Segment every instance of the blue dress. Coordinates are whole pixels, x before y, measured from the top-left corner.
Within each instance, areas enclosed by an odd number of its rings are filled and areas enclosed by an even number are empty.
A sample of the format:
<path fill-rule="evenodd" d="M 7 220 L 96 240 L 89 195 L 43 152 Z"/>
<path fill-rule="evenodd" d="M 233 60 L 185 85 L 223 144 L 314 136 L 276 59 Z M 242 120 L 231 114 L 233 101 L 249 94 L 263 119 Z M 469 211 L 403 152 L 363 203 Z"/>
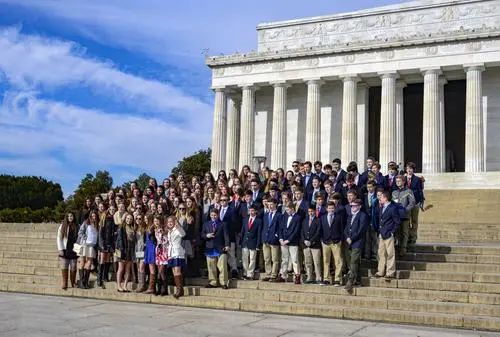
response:
<path fill-rule="evenodd" d="M 154 235 L 152 235 L 148 233 L 146 233 L 146 244 L 144 258 L 144 263 L 147 264 L 155 264 L 156 260 L 156 244 L 154 239 Z"/>

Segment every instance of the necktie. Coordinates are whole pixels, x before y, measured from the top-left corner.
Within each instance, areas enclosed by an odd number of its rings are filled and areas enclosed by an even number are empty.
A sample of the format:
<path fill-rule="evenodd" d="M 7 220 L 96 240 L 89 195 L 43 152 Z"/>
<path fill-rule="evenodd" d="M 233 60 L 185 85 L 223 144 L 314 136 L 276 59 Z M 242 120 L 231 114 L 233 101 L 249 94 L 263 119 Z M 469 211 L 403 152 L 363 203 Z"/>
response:
<path fill-rule="evenodd" d="M 407 186 L 410 187 L 411 185 L 411 176 L 409 176 L 407 182 L 408 180 Z"/>
<path fill-rule="evenodd" d="M 253 218 L 249 218 L 249 220 L 248 224 L 249 230 L 251 230 L 253 225 Z"/>
<path fill-rule="evenodd" d="M 311 226 L 313 219 L 313 217 L 309 217 L 309 228 Z"/>
<path fill-rule="evenodd" d="M 220 215 L 221 221 L 223 219 L 225 214 L 226 210 L 225 208 L 222 208 L 221 213 L 221 217 Z"/>
<path fill-rule="evenodd" d="M 213 221 L 212 224 L 212 231 L 215 232 L 216 230 L 217 225 L 215 221 Z"/>
<path fill-rule="evenodd" d="M 316 210 L 316 217 L 319 217 L 320 211 L 320 210 L 318 207 Z"/>
<path fill-rule="evenodd" d="M 329 218 L 328 222 L 329 220 L 329 225 L 330 227 L 333 221 L 333 214 L 329 214 L 328 218 Z"/>
<path fill-rule="evenodd" d="M 271 224 L 272 222 L 272 215 L 271 211 L 268 215 L 268 224 Z"/>

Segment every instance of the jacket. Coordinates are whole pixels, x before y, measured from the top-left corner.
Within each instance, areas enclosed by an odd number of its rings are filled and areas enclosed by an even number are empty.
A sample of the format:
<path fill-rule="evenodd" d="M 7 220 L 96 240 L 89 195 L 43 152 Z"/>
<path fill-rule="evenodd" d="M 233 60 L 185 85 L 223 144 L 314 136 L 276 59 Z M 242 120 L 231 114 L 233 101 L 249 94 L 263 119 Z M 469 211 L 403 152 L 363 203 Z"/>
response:
<path fill-rule="evenodd" d="M 425 199 L 423 193 L 423 184 L 421 178 L 417 176 L 413 175 L 410 180 L 409 176 L 406 176 L 405 186 L 406 186 L 412 190 L 414 195 L 415 201 L 417 205 L 419 204 Z"/>
<path fill-rule="evenodd" d="M 394 235 L 399 226 L 401 221 L 397 207 L 394 203 L 390 202 L 384 213 L 383 208 L 379 207 L 376 208 L 376 217 L 375 217 L 378 221 L 378 225 L 379 233 L 384 240 L 389 238 Z"/>
<path fill-rule="evenodd" d="M 284 215 L 277 211 L 276 210 L 271 222 L 269 222 L 269 216 L 263 216 L 263 223 L 261 231 L 261 243 L 265 243 L 271 245 L 279 245 L 279 228 L 281 220 Z"/>
<path fill-rule="evenodd" d="M 217 249 L 221 253 L 223 252 L 223 248 L 230 246 L 229 232 L 227 226 L 227 224 L 218 220 L 214 222 L 211 220 L 206 222 L 205 222 L 202 229 L 201 238 L 206 241 L 205 246 L 208 249 Z M 211 238 L 207 238 L 207 234 L 214 233 L 215 237 Z"/>
<path fill-rule="evenodd" d="M 279 235 L 279 239 L 285 240 L 289 240 L 288 246 L 298 246 L 300 237 L 300 233 L 301 225 L 300 217 L 297 213 L 293 213 L 295 214 L 291 215 L 292 218 L 289 226 L 287 226 L 290 215 L 286 214 L 286 215 L 282 217 L 280 225 Z"/>
<path fill-rule="evenodd" d="M 103 223 L 99 230 L 98 243 L 99 250 L 108 252 L 112 252 L 114 249 L 114 241 L 115 243 L 114 236 L 115 226 L 114 217 L 107 215 Z"/>
<path fill-rule="evenodd" d="M 321 233 L 321 241 L 326 244 L 331 243 L 340 243 L 343 239 L 343 233 L 345 225 L 347 215 L 344 207 L 340 205 L 334 210 L 334 216 L 333 223 L 330 225 L 328 221 L 328 213 L 321 217 L 321 224 L 322 228 Z"/>
<path fill-rule="evenodd" d="M 124 226 L 120 226 L 117 233 L 116 249 L 118 249 L 119 250 L 121 254 L 120 258 L 123 260 L 131 260 L 135 258 L 135 256 L 130 256 L 126 255 L 130 252 L 134 252 L 135 254 L 135 244 L 136 237 L 134 232 L 134 240 L 131 242 L 128 241 L 127 236 L 126 227 Z M 131 243 L 134 247 L 130 247 Z"/>
<path fill-rule="evenodd" d="M 252 250 L 256 250 L 260 246 L 261 242 L 262 221 L 263 220 L 256 216 L 253 221 L 251 230 L 248 225 L 250 217 L 243 218 L 243 224 L 241 229 L 240 242 L 242 248 L 246 248 Z"/>
<path fill-rule="evenodd" d="M 416 205 L 415 199 L 412 190 L 406 187 L 403 187 L 403 188 L 395 190 L 392 193 L 392 200 L 397 203 L 400 203 L 406 210 L 407 214 L 411 213 L 410 212 Z"/>
<path fill-rule="evenodd" d="M 369 218 L 366 213 L 360 210 L 357 214 L 353 215 L 352 214 L 347 218 L 347 222 L 346 227 L 344 233 L 345 239 L 350 238 L 352 242 L 351 241 L 350 248 L 353 249 L 362 249 L 364 246 L 365 235 L 367 230 L 369 227 Z"/>
<path fill-rule="evenodd" d="M 183 246 L 183 239 L 186 234 L 183 228 L 177 225 L 172 229 L 167 232 L 168 246 L 167 245 L 168 255 L 169 259 L 177 258 L 181 259 L 185 259 L 185 250 Z"/>
<path fill-rule="evenodd" d="M 78 232 L 75 224 L 75 231 L 70 231 L 69 225 L 66 233 L 65 238 L 62 238 L 62 224 L 58 227 L 57 238 L 57 248 L 59 251 L 63 251 L 64 256 L 62 257 L 69 259 L 76 259 L 77 257 L 76 253 L 72 250 L 74 245 L 77 241 L 78 237 Z"/>
<path fill-rule="evenodd" d="M 305 248 L 321 248 L 321 229 L 322 225 L 321 222 L 321 218 L 319 218 L 314 216 L 312 220 L 311 225 L 309 225 L 310 219 L 309 215 L 302 221 L 301 232 L 301 243 L 303 243 Z M 310 246 L 306 246 L 303 241 L 310 241 Z"/>

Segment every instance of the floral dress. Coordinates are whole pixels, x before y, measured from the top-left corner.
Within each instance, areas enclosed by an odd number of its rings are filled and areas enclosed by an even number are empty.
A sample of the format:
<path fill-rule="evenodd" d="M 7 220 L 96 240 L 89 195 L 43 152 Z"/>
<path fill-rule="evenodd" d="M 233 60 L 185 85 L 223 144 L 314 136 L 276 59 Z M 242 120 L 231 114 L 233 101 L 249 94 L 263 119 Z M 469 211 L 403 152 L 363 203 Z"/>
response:
<path fill-rule="evenodd" d="M 156 264 L 159 265 L 167 265 L 168 263 L 168 239 L 166 234 L 164 234 L 162 229 L 155 229 L 155 235 L 157 240 L 156 253 Z"/>

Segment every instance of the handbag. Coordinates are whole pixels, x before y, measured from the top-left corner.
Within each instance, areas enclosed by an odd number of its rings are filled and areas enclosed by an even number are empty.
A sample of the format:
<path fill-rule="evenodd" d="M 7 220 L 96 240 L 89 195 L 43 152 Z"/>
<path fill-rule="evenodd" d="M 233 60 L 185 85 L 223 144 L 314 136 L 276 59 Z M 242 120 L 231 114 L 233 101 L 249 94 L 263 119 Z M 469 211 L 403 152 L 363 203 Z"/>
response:
<path fill-rule="evenodd" d="M 122 253 L 121 255 L 121 250 L 117 249 L 115 249 L 114 256 L 115 256 L 120 259 L 121 259 Z"/>
<path fill-rule="evenodd" d="M 144 251 L 139 251 L 141 252 L 136 252 L 135 255 L 136 258 L 139 259 L 144 259 Z"/>
<path fill-rule="evenodd" d="M 73 244 L 73 248 L 72 250 L 79 256 L 81 256 L 83 253 L 83 246 L 77 243 L 75 243 Z"/>

